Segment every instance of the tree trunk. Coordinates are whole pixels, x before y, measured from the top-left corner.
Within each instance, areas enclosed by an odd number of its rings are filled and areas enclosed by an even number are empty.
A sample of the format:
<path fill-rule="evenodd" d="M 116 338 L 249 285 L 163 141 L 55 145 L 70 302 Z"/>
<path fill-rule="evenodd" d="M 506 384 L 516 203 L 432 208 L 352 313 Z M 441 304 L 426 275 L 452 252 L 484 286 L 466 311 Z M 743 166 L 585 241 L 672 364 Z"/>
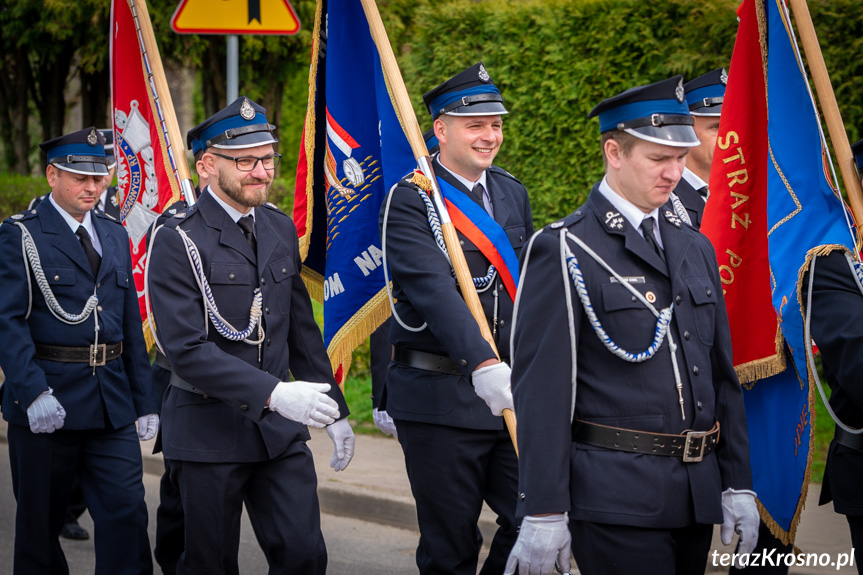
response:
<path fill-rule="evenodd" d="M 30 174 L 29 156 L 31 143 L 28 128 L 29 113 L 28 108 L 27 88 L 30 76 L 30 67 L 26 49 L 19 48 L 5 54 L 0 62 L 0 131 L 4 144 L 4 162 L 8 170 L 20 174 Z"/>
<path fill-rule="evenodd" d="M 64 91 L 69 73 L 74 51 L 70 50 L 61 51 L 53 61 L 42 61 L 37 64 L 36 75 L 36 80 L 33 92 L 39 113 L 42 130 L 43 140 L 48 140 L 63 135 L 66 109 L 66 103 Z M 40 158 L 43 172 L 47 164 L 44 156 Z"/>
<path fill-rule="evenodd" d="M 94 126 L 99 129 L 111 127 L 111 118 L 108 112 L 108 105 L 111 91 L 109 70 L 106 68 L 91 74 L 80 71 L 82 107 L 82 128 L 89 126 Z"/>

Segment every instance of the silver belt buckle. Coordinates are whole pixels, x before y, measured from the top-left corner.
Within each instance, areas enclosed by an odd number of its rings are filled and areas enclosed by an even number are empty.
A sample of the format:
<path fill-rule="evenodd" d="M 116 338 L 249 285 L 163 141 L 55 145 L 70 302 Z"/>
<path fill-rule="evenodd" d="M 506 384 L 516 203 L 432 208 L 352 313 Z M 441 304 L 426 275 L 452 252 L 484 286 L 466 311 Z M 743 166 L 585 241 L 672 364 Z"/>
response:
<path fill-rule="evenodd" d="M 712 432 L 708 431 L 688 431 L 686 434 L 683 456 L 682 458 L 683 462 L 698 462 L 702 461 L 706 443 L 705 438 Z M 690 455 L 690 450 L 692 446 L 692 438 L 701 440 L 697 455 L 695 456 Z"/>
<path fill-rule="evenodd" d="M 106 363 L 107 350 L 106 352 L 106 344 L 100 344 L 97 346 L 92 344 L 90 345 L 89 364 L 92 367 L 104 366 Z M 99 358 L 101 353 L 101 359 Z"/>

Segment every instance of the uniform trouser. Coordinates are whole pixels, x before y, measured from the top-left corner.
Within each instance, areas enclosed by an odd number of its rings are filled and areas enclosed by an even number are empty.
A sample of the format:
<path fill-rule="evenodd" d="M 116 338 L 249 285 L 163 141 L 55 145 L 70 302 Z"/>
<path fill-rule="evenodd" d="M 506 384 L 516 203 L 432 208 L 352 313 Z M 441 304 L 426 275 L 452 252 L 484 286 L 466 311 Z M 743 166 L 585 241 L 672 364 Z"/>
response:
<path fill-rule="evenodd" d="M 399 440 L 404 452 L 407 471 L 416 505 L 421 536 L 416 556 L 420 574 L 475 574 L 482 540 L 477 525 L 484 499 L 497 515 L 498 528 L 481 573 L 487 575 L 503 573 L 508 556 L 516 540 L 519 521 L 515 518 L 518 478 L 518 461 L 507 431 L 471 430 L 395 419 Z"/>
<path fill-rule="evenodd" d="M 67 509 L 65 520 L 65 524 L 76 523 L 78 519 L 86 509 L 86 504 L 78 475 L 77 473 L 76 473 L 72 482 L 70 491 L 69 502 Z"/>
<path fill-rule="evenodd" d="M 160 500 L 156 515 L 156 531 L 154 556 L 164 575 L 175 575 L 177 567 L 177 563 L 184 549 L 184 527 L 185 527 L 181 496 L 178 488 L 170 479 L 171 467 L 170 460 L 164 459 L 165 469 L 160 481 Z"/>
<path fill-rule="evenodd" d="M 217 463 L 170 460 L 171 480 L 179 486 L 185 520 L 185 548 L 177 565 L 177 573 L 183 575 L 234 575 L 239 573 L 238 558 L 241 516 L 244 501 L 254 532 L 268 562 L 270 575 L 325 575 L 328 556 L 321 530 L 316 476 L 312 456 L 305 442 L 297 441 L 282 455 L 272 460 L 247 463 Z"/>
<path fill-rule="evenodd" d="M 144 494 L 141 450 L 134 424 L 115 430 L 56 431 L 52 433 L 34 434 L 26 427 L 10 424 L 8 428 L 9 451 L 14 493 L 17 503 L 14 568 L 15 575 L 50 574 L 66 575 L 70 572 L 58 538 L 65 519 L 72 479 L 75 473 L 79 473 L 85 500 L 94 522 L 96 575 L 151 574 L 153 569 L 147 532 L 147 510 Z"/>
<path fill-rule="evenodd" d="M 581 575 L 629 575 L 648 572 L 652 575 L 688 575 L 704 573 L 711 544 L 713 525 L 696 524 L 678 529 L 656 529 L 570 520 L 573 554 Z"/>

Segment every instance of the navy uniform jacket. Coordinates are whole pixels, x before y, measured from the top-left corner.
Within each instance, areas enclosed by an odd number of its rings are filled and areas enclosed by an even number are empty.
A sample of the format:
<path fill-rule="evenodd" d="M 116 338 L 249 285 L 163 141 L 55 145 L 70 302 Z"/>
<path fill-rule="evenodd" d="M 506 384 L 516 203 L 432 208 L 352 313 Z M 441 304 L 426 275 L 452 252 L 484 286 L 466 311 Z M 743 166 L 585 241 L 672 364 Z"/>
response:
<path fill-rule="evenodd" d="M 0 229 L 0 275 L 3 279 L 3 296 L 0 300 L 0 330 L 3 334 L 0 359 L 6 378 L 2 389 L 4 418 L 12 424 L 28 426 L 26 408 L 49 386 L 67 413 L 63 430 L 120 428 L 135 422 L 137 417 L 157 412 L 151 392 L 150 372 L 137 295 L 133 279 L 128 234 L 118 221 L 97 210 L 91 211 L 92 222 L 102 246 L 102 259 L 98 275 L 95 279 L 79 240 L 50 201 L 42 201 L 36 208 L 4 221 Z M 71 347 L 88 347 L 94 343 L 94 316 L 76 325 L 68 325 L 52 316 L 31 272 L 32 313 L 25 319 L 28 303 L 28 285 L 22 253 L 21 232 L 15 221 L 25 224 L 35 242 L 45 275 L 54 294 L 65 311 L 79 314 L 95 287 L 98 298 L 99 344 L 123 342 L 122 357 L 94 370 L 87 363 L 65 363 L 36 359 L 34 343 Z"/>
<path fill-rule="evenodd" d="M 308 428 L 267 409 L 266 402 L 278 382 L 294 379 L 328 383 L 332 386 L 328 394 L 338 403 L 341 419 L 348 415 L 347 405 L 336 383 L 302 278 L 296 228 L 290 218 L 273 206 L 255 208 L 257 253 L 253 253 L 240 228 L 210 194 L 204 192 L 197 203 L 170 220 L 155 233 L 149 271 L 149 287 L 158 338 L 176 375 L 207 394 L 201 395 L 170 386 L 162 405 L 162 445 L 166 458 L 202 462 L 245 462 L 262 461 L 280 456 L 295 441 L 309 439 Z M 219 313 L 239 331 L 248 326 L 254 289 L 260 286 L 263 296 L 263 319 L 266 338 L 261 349 L 262 364 L 258 362 L 258 346 L 224 339 L 204 315 L 203 300 L 177 228 L 182 228 L 195 243 Z"/>
<path fill-rule="evenodd" d="M 677 219 L 669 203 L 659 210 L 659 228 L 671 277 L 656 252 L 594 187 L 586 204 L 565 219 L 536 234 L 524 257 L 515 330 L 512 382 L 518 425 L 520 491 L 519 516 L 568 511 L 574 520 L 667 529 L 698 523 L 722 523 L 721 492 L 727 488 L 752 489 L 748 442 L 742 394 L 733 366 L 730 334 L 714 250 L 705 237 Z M 568 273 L 562 274 L 560 233 L 563 228 L 581 239 L 649 300 L 656 297 L 655 308 L 661 309 L 675 302 L 670 330 L 676 343 L 687 419 L 682 420 L 667 336 L 654 357 L 641 363 L 631 363 L 612 355 L 594 333 Z M 711 430 L 716 419 L 722 425 L 719 446 L 699 463 L 684 463 L 679 458 L 609 450 L 571 441 L 572 371 L 577 373 L 574 419 L 635 430 L 675 434 L 688 430 Z M 653 341 L 656 319 L 652 312 L 573 241 L 566 240 L 579 263 L 594 310 L 610 338 L 628 352 L 643 352 Z M 571 341 L 567 304 L 573 309 L 575 342 Z M 571 361 L 576 349 L 577 364 Z"/>
<path fill-rule="evenodd" d="M 426 208 L 414 185 L 403 179 L 393 190 L 387 225 L 386 257 L 391 274 L 397 313 L 408 326 L 416 327 L 428 322 L 428 328 L 418 333 L 405 330 L 395 321 L 391 321 L 390 342 L 396 346 L 450 357 L 461 369 L 462 375 L 443 374 L 391 363 L 387 375 L 384 401 L 382 406 L 393 418 L 475 429 L 503 429 L 503 418 L 493 416 L 484 402 L 474 391 L 468 377 L 478 364 L 495 356 L 479 329 L 458 289 L 449 264 L 437 246 L 429 225 Z M 530 207 L 526 190 L 520 182 L 502 169 L 492 166 L 487 171 L 487 182 L 493 205 L 495 221 L 504 229 L 517 255 L 533 231 Z M 513 303 L 500 278 L 496 278 L 493 286 L 479 296 L 491 330 L 496 332 L 495 342 L 502 359 L 508 362 L 510 325 Z M 466 261 L 473 277 L 485 277 L 490 263 L 475 245 L 459 233 Z M 481 202 L 434 159 L 434 174 Z M 493 326 L 495 288 L 499 294 L 497 326 Z M 381 211 L 381 224 L 386 206 L 385 201 Z"/>
<path fill-rule="evenodd" d="M 687 211 L 692 225 L 696 230 L 700 229 L 702 219 L 706 203 L 705 197 L 688 182 L 685 178 L 681 178 L 674 191 Z"/>
<path fill-rule="evenodd" d="M 832 391 L 830 403 L 839 419 L 853 428 L 863 427 L 863 333 L 863 298 L 842 250 L 836 250 L 816 260 L 811 319 L 811 334 L 821 353 L 824 375 Z M 860 488 L 860 479 L 863 475 L 863 453 L 833 441 L 829 448 L 820 504 L 833 500 L 836 512 L 847 515 L 863 515 L 863 493 Z M 803 279 L 803 302 L 807 301 L 809 289 L 809 272 Z"/>

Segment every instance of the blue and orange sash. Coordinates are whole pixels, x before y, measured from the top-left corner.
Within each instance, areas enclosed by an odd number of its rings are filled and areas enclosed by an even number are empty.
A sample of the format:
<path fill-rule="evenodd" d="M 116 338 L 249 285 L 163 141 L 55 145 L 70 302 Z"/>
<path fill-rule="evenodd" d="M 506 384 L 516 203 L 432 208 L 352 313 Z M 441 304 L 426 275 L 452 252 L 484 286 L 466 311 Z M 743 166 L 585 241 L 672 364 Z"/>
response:
<path fill-rule="evenodd" d="M 438 178 L 439 187 L 445 200 L 450 217 L 456 229 L 475 245 L 497 270 L 511 299 L 515 301 L 517 287 L 519 282 L 519 263 L 515 252 L 504 230 L 485 210 L 466 194 L 442 179 Z"/>

